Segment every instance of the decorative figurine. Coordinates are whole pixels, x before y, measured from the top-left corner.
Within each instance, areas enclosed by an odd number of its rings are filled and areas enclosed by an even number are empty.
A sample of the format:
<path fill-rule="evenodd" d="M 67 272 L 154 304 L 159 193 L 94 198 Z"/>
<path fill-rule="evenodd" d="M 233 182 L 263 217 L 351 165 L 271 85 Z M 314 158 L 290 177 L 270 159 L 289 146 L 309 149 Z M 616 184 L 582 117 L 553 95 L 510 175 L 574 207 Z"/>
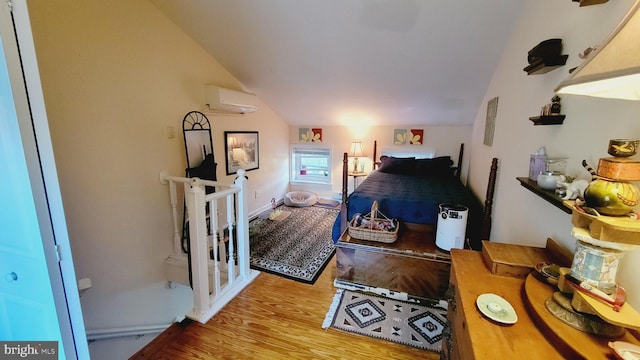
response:
<path fill-rule="evenodd" d="M 559 115 L 561 111 L 561 106 L 560 102 L 561 98 L 557 95 L 556 95 L 551 99 L 552 103 L 550 109 L 550 113 L 553 115 Z"/>
<path fill-rule="evenodd" d="M 272 212 L 270 213 L 268 218 L 271 220 L 275 220 L 277 218 L 281 215 L 283 211 L 281 209 L 277 209 L 277 204 L 275 198 L 272 198 L 271 201 L 272 208 Z"/>
<path fill-rule="evenodd" d="M 565 194 L 562 198 L 562 200 L 574 200 L 578 198 L 583 198 L 585 190 L 589 184 L 589 181 L 585 180 L 577 180 L 567 176 L 562 175 L 560 179 L 557 183 L 557 187 L 565 189 Z"/>

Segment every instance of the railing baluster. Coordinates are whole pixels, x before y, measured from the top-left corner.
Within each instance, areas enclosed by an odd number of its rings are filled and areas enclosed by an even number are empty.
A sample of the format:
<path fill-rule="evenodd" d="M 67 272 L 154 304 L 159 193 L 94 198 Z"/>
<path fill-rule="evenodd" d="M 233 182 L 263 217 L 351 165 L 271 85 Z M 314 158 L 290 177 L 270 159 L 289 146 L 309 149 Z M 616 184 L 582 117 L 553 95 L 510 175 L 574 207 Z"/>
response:
<path fill-rule="evenodd" d="M 181 248 L 181 238 L 178 225 L 177 200 L 177 195 L 175 182 L 171 181 L 170 183 L 169 181 L 170 199 L 172 211 L 172 216 L 174 232 L 173 241 L 174 255 L 179 255 L 182 253 Z"/>
<path fill-rule="evenodd" d="M 231 195 L 226 198 L 227 214 L 227 226 L 229 237 L 228 241 L 224 244 L 228 247 L 229 260 L 227 261 L 228 265 L 228 280 L 229 284 L 232 284 L 236 276 L 236 269 L 235 265 L 236 259 L 236 250 L 234 244 L 237 240 L 235 238 L 234 233 L 236 233 L 235 228 L 235 221 L 234 216 L 235 210 L 234 197 L 235 196 Z"/>
<path fill-rule="evenodd" d="M 217 218 L 217 214 L 218 210 L 216 198 L 209 200 L 209 206 L 210 210 L 209 219 L 211 228 L 213 253 L 214 273 L 214 296 L 220 293 L 221 284 L 220 283 L 220 274 L 219 247 L 220 241 L 219 236 L 219 230 Z"/>

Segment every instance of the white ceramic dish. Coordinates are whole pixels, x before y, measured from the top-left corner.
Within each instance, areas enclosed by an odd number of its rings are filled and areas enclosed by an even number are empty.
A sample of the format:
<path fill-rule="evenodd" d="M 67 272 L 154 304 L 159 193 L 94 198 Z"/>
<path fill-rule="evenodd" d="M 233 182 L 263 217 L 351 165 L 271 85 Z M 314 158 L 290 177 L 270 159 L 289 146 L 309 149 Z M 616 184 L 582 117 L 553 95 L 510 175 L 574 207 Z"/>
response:
<path fill-rule="evenodd" d="M 613 350 L 616 355 L 617 359 L 626 360 L 631 360 L 640 359 L 640 346 L 632 344 L 627 342 L 621 341 L 608 342 L 609 347 Z"/>
<path fill-rule="evenodd" d="M 486 293 L 478 296 L 476 304 L 481 313 L 490 319 L 497 322 L 505 324 L 513 324 L 517 322 L 518 318 L 516 313 L 511 304 L 505 299 L 496 294 Z"/>
<path fill-rule="evenodd" d="M 535 270 L 543 276 L 543 277 L 551 279 L 557 281 L 558 279 L 558 272 L 559 266 L 552 264 L 544 262 L 540 262 L 535 265 Z"/>

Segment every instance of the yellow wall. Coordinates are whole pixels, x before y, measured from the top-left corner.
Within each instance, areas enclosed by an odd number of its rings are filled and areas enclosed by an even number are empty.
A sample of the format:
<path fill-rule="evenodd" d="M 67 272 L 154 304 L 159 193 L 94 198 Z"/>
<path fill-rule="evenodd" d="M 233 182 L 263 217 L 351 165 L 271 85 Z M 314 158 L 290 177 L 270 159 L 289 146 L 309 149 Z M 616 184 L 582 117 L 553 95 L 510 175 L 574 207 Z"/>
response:
<path fill-rule="evenodd" d="M 184 144 L 181 131 L 183 115 L 204 106 L 204 84 L 214 84 L 239 89 L 243 86 L 213 58 L 189 38 L 148 1 L 70 1 L 29 0 L 28 4 L 68 226 L 78 277 L 91 277 L 94 286 L 82 298 L 83 311 L 87 329 L 148 325 L 168 323 L 191 308 L 191 290 L 186 288 L 166 289 L 163 262 L 171 252 L 172 226 L 167 187 L 160 184 L 158 177 L 161 170 L 183 177 L 185 166 Z M 287 187 L 288 126 L 263 103 L 258 102 L 258 112 L 246 115 L 209 116 L 213 129 L 214 151 L 218 165 L 218 181 L 233 181 L 224 173 L 223 130 L 251 130 L 260 132 L 260 170 L 247 172 L 251 191 L 260 190 L 266 197 L 250 200 L 250 211 L 269 203 L 271 194 L 282 196 Z M 174 126 L 178 135 L 170 140 L 165 133 L 167 126 Z"/>

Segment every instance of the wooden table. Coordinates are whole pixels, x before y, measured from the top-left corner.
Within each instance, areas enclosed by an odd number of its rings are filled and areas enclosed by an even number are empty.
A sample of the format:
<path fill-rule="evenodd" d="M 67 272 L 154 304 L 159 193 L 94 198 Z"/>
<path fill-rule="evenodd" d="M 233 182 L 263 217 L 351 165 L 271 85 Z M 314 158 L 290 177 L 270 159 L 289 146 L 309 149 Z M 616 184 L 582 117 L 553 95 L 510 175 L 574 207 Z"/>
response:
<path fill-rule="evenodd" d="M 536 303 L 552 295 L 554 289 L 542 283 L 535 284 L 535 297 L 527 296 L 523 288 L 525 279 L 493 274 L 487 269 L 480 252 L 452 248 L 451 254 L 452 262 L 450 292 L 453 298 L 450 302 L 448 317 L 451 328 L 451 340 L 443 342 L 445 354 L 451 359 L 508 359 L 512 358 L 535 359 L 563 359 L 568 358 L 613 359 L 613 353 L 607 346 L 607 340 L 581 332 L 555 319 L 551 319 L 547 326 L 540 326 L 538 317 L 545 312 L 537 304 L 533 310 L 530 302 Z M 483 293 L 493 293 L 506 299 L 514 308 L 519 320 L 513 325 L 499 324 L 485 317 L 476 306 L 476 298 Z M 628 333 L 620 340 L 635 341 Z M 574 343 L 569 346 L 561 339 L 573 339 Z M 533 318 L 530 314 L 536 314 Z"/>
<path fill-rule="evenodd" d="M 348 172 L 348 176 L 350 176 L 354 178 L 354 191 L 357 187 L 357 179 L 360 177 L 365 177 L 369 174 L 366 172 Z"/>

